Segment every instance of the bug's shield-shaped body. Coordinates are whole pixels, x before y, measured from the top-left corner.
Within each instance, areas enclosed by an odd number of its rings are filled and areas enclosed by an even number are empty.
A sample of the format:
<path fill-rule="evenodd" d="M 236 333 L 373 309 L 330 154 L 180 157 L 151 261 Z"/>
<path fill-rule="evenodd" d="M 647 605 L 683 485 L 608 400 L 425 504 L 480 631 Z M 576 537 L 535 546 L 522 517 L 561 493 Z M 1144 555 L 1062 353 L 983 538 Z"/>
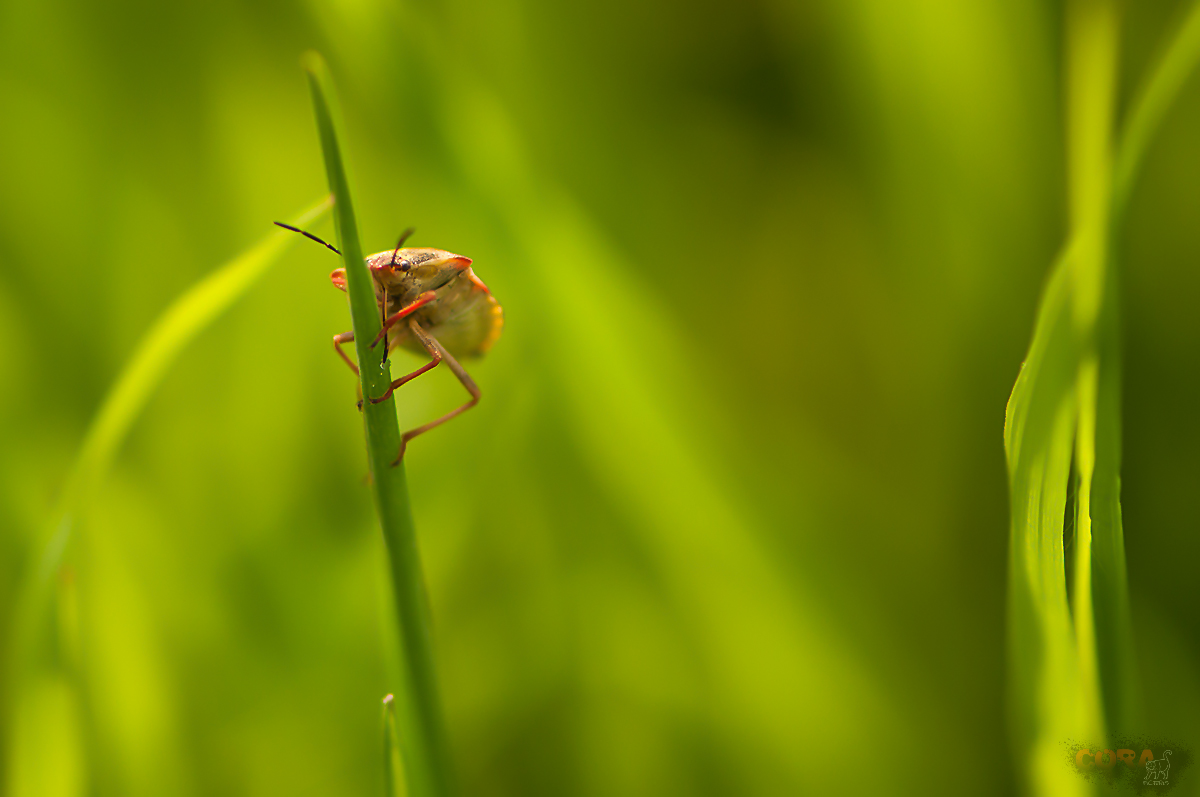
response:
<path fill-rule="evenodd" d="M 411 314 L 421 326 L 455 357 L 479 356 L 486 352 L 499 336 L 503 326 L 503 311 L 486 286 L 471 270 L 469 258 L 434 248 L 405 248 L 380 252 L 365 259 L 373 278 L 377 302 L 388 317 L 432 292 L 434 297 Z M 426 349 L 404 324 L 392 327 L 389 336 L 389 350 L 401 347 L 423 354 Z M 332 284 L 345 291 L 345 268 L 338 268 L 331 275 Z"/>
<path fill-rule="evenodd" d="M 482 355 L 492 346 L 503 328 L 503 312 L 485 285 L 472 273 L 470 258 L 434 248 L 400 248 L 411 232 L 411 228 L 402 234 L 396 249 L 375 254 L 366 258 L 381 316 L 381 328 L 375 339 L 368 344 L 370 351 L 386 339 L 386 349 L 375 362 L 386 364 L 388 352 L 400 346 L 430 355 L 429 363 L 391 381 L 382 396 L 362 396 L 357 405 L 363 409 L 365 400 L 374 405 L 389 399 L 398 388 L 444 362 L 471 396 L 471 400 L 435 420 L 402 434 L 394 466 L 402 460 L 408 442 L 478 404 L 482 392 L 456 358 Z M 361 369 L 341 347 L 356 340 L 352 330 L 333 336 L 334 350 L 357 376 Z M 309 232 L 278 221 L 274 224 L 300 234 L 341 255 L 341 251 Z M 333 270 L 331 280 L 338 289 L 346 290 L 345 268 Z"/>
<path fill-rule="evenodd" d="M 472 272 L 469 258 L 433 248 L 398 248 L 370 256 L 366 261 L 373 279 L 377 304 L 381 311 L 383 327 L 371 347 L 386 338 L 388 351 L 401 346 L 417 352 L 425 352 L 433 359 L 425 365 L 392 381 L 383 395 L 366 397 L 373 404 L 387 400 L 399 387 L 444 362 L 471 395 L 471 400 L 439 418 L 402 434 L 395 464 L 403 457 L 409 441 L 471 408 L 479 401 L 482 392 L 455 358 L 483 355 L 500 335 L 503 324 L 502 310 L 484 284 Z M 336 351 L 357 374 L 359 369 L 346 355 L 340 345 L 355 340 L 352 331 L 333 337 Z M 334 285 L 344 291 L 346 287 L 345 269 L 339 268 L 330 275 Z"/>

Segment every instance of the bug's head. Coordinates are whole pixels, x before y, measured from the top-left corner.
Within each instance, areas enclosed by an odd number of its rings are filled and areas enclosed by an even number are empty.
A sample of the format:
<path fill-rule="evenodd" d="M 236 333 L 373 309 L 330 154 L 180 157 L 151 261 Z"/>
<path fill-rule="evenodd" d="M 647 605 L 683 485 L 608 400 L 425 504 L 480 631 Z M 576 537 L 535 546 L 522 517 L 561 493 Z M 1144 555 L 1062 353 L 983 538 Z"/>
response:
<path fill-rule="evenodd" d="M 472 259 L 442 250 L 430 248 L 406 248 L 382 252 L 367 258 L 367 263 L 376 281 L 384 285 L 392 292 L 415 290 L 419 293 L 441 287 L 470 266 Z"/>

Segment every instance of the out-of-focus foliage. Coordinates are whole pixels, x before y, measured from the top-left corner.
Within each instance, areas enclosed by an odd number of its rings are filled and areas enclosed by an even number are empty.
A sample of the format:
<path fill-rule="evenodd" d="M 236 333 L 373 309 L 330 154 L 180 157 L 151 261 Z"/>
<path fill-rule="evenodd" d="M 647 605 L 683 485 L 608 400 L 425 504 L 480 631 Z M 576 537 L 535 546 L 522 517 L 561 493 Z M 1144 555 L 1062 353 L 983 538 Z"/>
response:
<path fill-rule="evenodd" d="M 1060 4 L 1030 0 L 837 0 L 737 3 L 210 2 L 0 3 L 0 435 L 0 630 L 8 640 L 15 595 L 88 422 L 138 339 L 171 299 L 324 191 L 324 174 L 298 55 L 311 46 L 326 52 L 341 87 L 347 149 L 366 249 L 383 250 L 410 224 L 416 243 L 466 253 L 506 309 L 506 332 L 488 358 L 469 367 L 485 393 L 480 408 L 414 442 L 406 461 L 433 606 L 442 690 L 465 794 L 1009 793 L 1017 783 L 1005 729 L 1004 600 L 1008 517 L 1001 431 L 1006 400 L 1030 337 L 1037 295 L 1065 231 Z M 187 351 L 134 427 L 61 579 L 78 610 L 77 691 L 49 672 L 20 696 L 0 692 L 0 784 L 66 795 L 88 776 L 104 794 L 373 794 L 381 785 L 381 545 L 370 504 L 353 379 L 330 350 L 330 335 L 350 327 L 343 296 L 329 286 L 330 252 L 305 244 Z M 1200 745 L 1196 483 L 1200 226 L 1193 223 L 1200 177 L 1200 87 L 1190 83 L 1147 154 L 1120 243 L 1125 351 L 1123 507 L 1146 733 Z M 1119 106 L 1145 72 L 1183 3 L 1126 4 L 1121 25 Z M 403 388 L 401 426 L 423 422 L 462 398 L 451 374 L 435 372 Z"/>

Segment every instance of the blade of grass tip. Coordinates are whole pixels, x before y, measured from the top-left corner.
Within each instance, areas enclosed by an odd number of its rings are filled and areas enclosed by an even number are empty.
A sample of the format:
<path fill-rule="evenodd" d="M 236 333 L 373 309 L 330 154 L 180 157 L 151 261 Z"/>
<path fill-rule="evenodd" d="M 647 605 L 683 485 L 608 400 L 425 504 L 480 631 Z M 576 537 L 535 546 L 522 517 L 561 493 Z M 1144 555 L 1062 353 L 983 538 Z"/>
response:
<path fill-rule="evenodd" d="M 1126 122 L 1123 127 L 1117 159 L 1114 189 L 1114 212 L 1121 217 L 1141 163 L 1151 140 L 1200 60 L 1200 0 L 1196 0 L 1149 77 L 1134 95 Z"/>
<path fill-rule="evenodd" d="M 403 769 L 397 742 L 396 724 L 393 695 L 387 694 L 383 700 L 383 716 L 382 720 L 383 732 L 383 792 L 385 797 L 404 797 L 407 793 L 403 781 Z M 397 774 L 398 770 L 401 774 L 398 778 Z"/>
<path fill-rule="evenodd" d="M 266 273 L 287 249 L 295 244 L 295 236 L 276 229 L 251 249 L 215 271 L 172 302 L 143 337 L 92 420 L 50 519 L 30 548 L 30 559 L 18 597 L 9 653 L 9 694 L 15 698 L 32 669 L 39 638 L 55 598 L 53 585 L 80 519 L 88 511 L 127 433 L 163 377 L 183 349 Z M 327 198 L 292 219 L 295 226 L 305 226 L 328 210 L 332 202 Z M 61 649 L 78 651 L 78 639 L 63 639 Z M 62 589 L 70 589 L 70 580 L 64 580 Z"/>
<path fill-rule="evenodd" d="M 409 502 L 403 463 L 391 466 L 401 442 L 393 397 L 378 404 L 363 400 L 363 415 L 372 490 L 389 561 L 400 645 L 397 697 L 399 741 L 409 793 L 422 797 L 450 794 L 449 757 L 441 715 L 432 650 L 430 613 Z M 334 217 L 347 276 L 347 286 L 364 398 L 383 395 L 391 383 L 390 368 L 381 358 L 387 353 L 370 347 L 382 325 L 371 279 L 362 254 L 345 167 L 337 137 L 337 105 L 332 80 L 323 58 L 313 51 L 304 56 L 330 188 L 334 198 Z"/>

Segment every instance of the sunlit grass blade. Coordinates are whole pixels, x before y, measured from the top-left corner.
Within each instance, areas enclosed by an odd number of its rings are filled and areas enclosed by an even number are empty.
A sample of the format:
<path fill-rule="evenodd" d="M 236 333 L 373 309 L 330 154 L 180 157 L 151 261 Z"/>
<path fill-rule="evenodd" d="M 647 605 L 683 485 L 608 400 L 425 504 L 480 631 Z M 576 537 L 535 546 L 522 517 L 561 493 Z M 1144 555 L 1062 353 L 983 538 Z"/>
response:
<path fill-rule="evenodd" d="M 1136 99 L 1115 155 L 1111 138 L 1116 56 L 1116 10 L 1111 2 L 1076 2 L 1068 15 L 1068 147 L 1072 228 L 1071 243 L 1055 267 L 1043 296 L 1031 347 L 1008 404 L 1005 433 L 1011 489 L 1010 612 L 1011 693 L 1016 743 L 1030 790 L 1054 795 L 1084 788 L 1062 765 L 1060 746 L 1072 739 L 1100 742 L 1105 732 L 1128 734 L 1141 731 L 1120 504 L 1121 427 L 1118 289 L 1112 244 L 1147 144 L 1200 58 L 1200 3 L 1196 4 Z M 1074 537 L 1073 583 L 1068 591 L 1062 533 L 1070 510 Z M 1068 485 L 1075 478 L 1074 506 L 1068 506 Z"/>
<path fill-rule="evenodd" d="M 1097 654 L 1105 711 L 1111 728 L 1129 731 L 1138 729 L 1142 718 L 1136 669 L 1120 499 L 1121 431 L 1121 349 L 1119 337 L 1119 309 L 1117 301 L 1106 301 L 1103 307 L 1097 343 L 1100 366 L 1097 388 L 1096 456 L 1092 495 L 1092 576 Z M 1200 62 L 1200 1 L 1192 5 L 1152 71 L 1135 94 L 1119 140 L 1113 178 L 1111 238 L 1120 230 L 1128 200 L 1149 145 L 1185 84 Z M 1115 268 L 1107 270 L 1105 292 L 1115 297 L 1119 282 Z"/>
<path fill-rule="evenodd" d="M 438 796 L 450 793 L 449 760 L 433 662 L 429 608 L 410 507 L 403 463 L 392 466 L 401 442 L 393 396 L 379 404 L 363 401 L 363 416 L 373 496 L 386 545 L 400 642 L 396 694 L 399 740 L 409 792 L 417 797 Z M 391 382 L 390 367 L 382 360 L 387 352 L 370 346 L 382 326 L 370 275 L 364 261 L 335 122 L 338 112 L 331 78 L 323 58 L 310 51 L 305 59 L 330 189 L 334 199 L 334 219 L 347 276 L 347 284 L 363 397 L 383 396 Z"/>
<path fill-rule="evenodd" d="M 1089 508 L 1091 519 L 1091 589 L 1094 616 L 1096 657 L 1103 705 L 1108 727 L 1116 733 L 1133 733 L 1141 729 L 1141 698 L 1135 664 L 1134 645 L 1120 498 L 1120 473 L 1122 449 L 1121 412 L 1121 349 L 1119 337 L 1116 264 L 1109 269 L 1105 293 L 1115 298 L 1104 303 L 1096 344 L 1099 367 L 1095 388 L 1095 457 Z"/>
<path fill-rule="evenodd" d="M 1063 533 L 1078 413 L 1076 386 L 1080 348 L 1071 324 L 1070 285 L 1074 252 L 1068 251 L 1056 265 L 1044 296 L 1031 349 L 1009 401 L 1006 428 L 1006 446 L 1009 463 L 1012 532 L 1010 540 L 1009 591 L 1010 702 L 1017 754 L 1029 789 L 1037 793 L 1058 794 L 1081 793 L 1084 784 L 1063 766 L 1059 746 L 1069 738 L 1090 738 L 1101 730 L 1087 719 L 1087 703 L 1094 698 L 1081 685 L 1073 621 L 1068 599 Z"/>
<path fill-rule="evenodd" d="M 1116 67 L 1117 27 L 1115 6 L 1110 2 L 1075 2 L 1069 6 L 1066 49 L 1068 158 L 1072 241 L 1053 271 L 1040 307 L 1033 342 L 1008 404 L 1005 434 L 1011 493 L 1009 604 L 1012 714 L 1016 748 L 1028 791 L 1056 795 L 1086 792 L 1091 787 L 1064 765 L 1061 747 L 1072 739 L 1101 741 L 1105 728 L 1096 651 L 1092 577 L 1093 487 L 1097 457 L 1097 398 L 1100 372 L 1099 325 L 1114 316 L 1101 310 L 1117 298 L 1108 290 L 1112 144 L 1111 135 Z M 1064 526 L 1069 516 L 1074 530 L 1073 584 L 1068 589 Z M 1074 476 L 1077 487 L 1073 506 L 1069 505 L 1068 488 Z"/>
<path fill-rule="evenodd" d="M 1150 142 L 1160 126 L 1166 114 L 1200 61 L 1200 2 L 1195 2 L 1149 76 L 1134 96 L 1127 119 L 1123 127 L 1115 169 L 1114 204 L 1118 217 L 1123 210 Z"/>
<path fill-rule="evenodd" d="M 106 397 L 89 428 L 52 517 L 47 537 L 37 549 L 38 558 L 29 587 L 45 586 L 56 571 L 79 515 L 89 506 L 128 431 L 166 372 L 188 344 L 264 275 L 286 249 L 294 245 L 294 236 L 276 230 L 250 250 L 211 274 L 180 297 L 164 312 L 146 334 Z M 299 226 L 311 222 L 328 209 L 330 201 L 324 200 L 294 220 Z M 27 597 L 23 604 L 29 609 L 38 603 Z"/>
<path fill-rule="evenodd" d="M 89 509 L 125 437 L 164 376 L 186 346 L 261 279 L 282 254 L 295 243 L 294 236 L 275 230 L 256 246 L 209 275 L 173 302 L 149 329 L 110 390 L 89 427 L 56 506 L 40 537 L 31 545 L 31 558 L 19 598 L 10 651 L 11 693 L 20 704 L 21 691 L 39 654 L 39 640 L 45 640 L 47 620 L 55 604 L 54 584 L 80 520 Z M 328 198 L 293 219 L 296 225 L 308 224 L 330 208 Z M 59 649 L 78 650 L 77 640 L 64 639 Z M 84 711 L 77 705 L 71 713 Z"/>
<path fill-rule="evenodd" d="M 207 277 L 175 301 L 146 334 L 105 400 L 89 429 L 61 500 L 60 508 L 67 514 L 88 502 L 107 472 L 118 448 L 136 418 L 170 366 L 191 341 L 251 288 L 296 240 L 285 232 L 275 231 L 250 250 Z M 306 225 L 328 210 L 330 202 L 327 198 L 292 220 L 295 225 Z"/>

